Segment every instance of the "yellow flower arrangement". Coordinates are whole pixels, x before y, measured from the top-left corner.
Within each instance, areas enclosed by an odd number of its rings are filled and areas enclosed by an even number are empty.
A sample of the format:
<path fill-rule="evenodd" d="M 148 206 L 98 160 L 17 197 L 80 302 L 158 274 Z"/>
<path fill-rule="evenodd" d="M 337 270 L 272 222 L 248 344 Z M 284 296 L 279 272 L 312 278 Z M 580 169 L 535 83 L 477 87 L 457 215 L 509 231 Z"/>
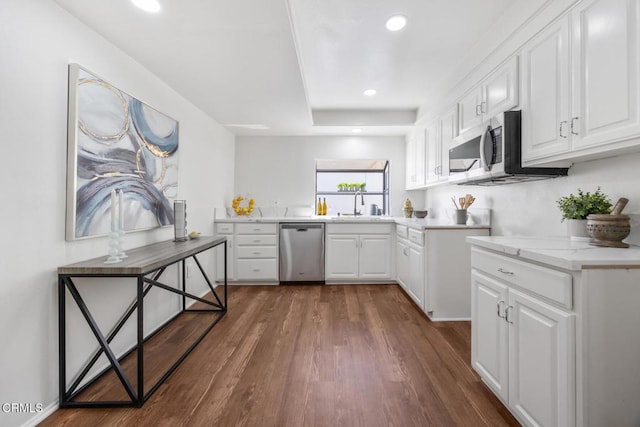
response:
<path fill-rule="evenodd" d="M 255 201 L 252 197 L 248 201 L 248 206 L 241 206 L 240 204 L 245 198 L 241 196 L 238 196 L 232 200 L 232 207 L 237 215 L 250 215 L 254 209 Z"/>

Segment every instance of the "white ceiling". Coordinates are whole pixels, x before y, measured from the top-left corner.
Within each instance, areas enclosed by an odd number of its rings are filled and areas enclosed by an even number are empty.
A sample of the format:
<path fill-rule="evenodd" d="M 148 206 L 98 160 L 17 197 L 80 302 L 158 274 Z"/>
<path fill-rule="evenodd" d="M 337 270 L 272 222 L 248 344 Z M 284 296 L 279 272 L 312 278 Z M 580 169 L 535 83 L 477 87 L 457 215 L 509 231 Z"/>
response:
<path fill-rule="evenodd" d="M 237 135 L 351 134 L 353 125 L 367 125 L 367 116 L 373 119 L 373 126 L 363 126 L 363 134 L 401 135 L 406 133 L 418 108 L 429 103 L 429 97 L 442 91 L 443 85 L 451 85 L 450 77 L 476 43 L 489 29 L 488 24 L 518 2 L 511 0 L 161 0 L 162 10 L 156 14 L 149 14 L 134 7 L 129 0 L 55 0 L 58 4 L 134 58 L 193 103 Z M 398 13 L 408 16 L 407 28 L 394 33 L 385 30 L 384 23 L 388 17 Z M 366 98 L 362 93 L 367 88 L 376 88 L 378 95 Z M 314 125 L 313 117 L 324 126 Z"/>

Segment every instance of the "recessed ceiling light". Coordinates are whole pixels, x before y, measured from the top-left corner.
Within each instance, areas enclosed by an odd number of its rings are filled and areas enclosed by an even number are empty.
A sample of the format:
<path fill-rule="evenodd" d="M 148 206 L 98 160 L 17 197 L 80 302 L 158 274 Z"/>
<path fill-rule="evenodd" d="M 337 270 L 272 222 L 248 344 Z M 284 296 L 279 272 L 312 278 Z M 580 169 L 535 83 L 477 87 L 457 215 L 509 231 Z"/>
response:
<path fill-rule="evenodd" d="M 133 4 L 139 8 L 147 12 L 154 13 L 160 12 L 161 8 L 160 3 L 156 0 L 132 0 Z"/>
<path fill-rule="evenodd" d="M 401 15 L 395 15 L 391 17 L 386 21 L 386 28 L 390 31 L 398 31 L 404 28 L 406 24 L 407 20 L 405 16 Z"/>
<path fill-rule="evenodd" d="M 374 89 L 368 89 L 364 91 L 363 94 L 367 96 L 372 96 L 376 95 L 377 91 Z"/>
<path fill-rule="evenodd" d="M 363 130 L 360 128 L 355 128 L 351 130 L 353 131 L 351 132 L 356 133 L 362 133 Z"/>

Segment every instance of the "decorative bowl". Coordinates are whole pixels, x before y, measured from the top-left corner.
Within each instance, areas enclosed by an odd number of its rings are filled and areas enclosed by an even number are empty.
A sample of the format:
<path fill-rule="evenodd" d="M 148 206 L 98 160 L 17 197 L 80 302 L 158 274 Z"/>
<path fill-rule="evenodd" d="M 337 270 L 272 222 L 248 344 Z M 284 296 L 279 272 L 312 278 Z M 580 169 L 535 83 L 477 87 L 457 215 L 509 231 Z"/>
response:
<path fill-rule="evenodd" d="M 199 232 L 192 232 L 188 234 L 188 237 L 191 239 L 195 239 L 199 238 L 201 233 Z"/>
<path fill-rule="evenodd" d="M 590 214 L 587 218 L 587 232 L 593 239 L 591 244 L 596 246 L 613 247 L 629 247 L 629 245 L 621 241 L 630 234 L 630 217 L 627 215 Z"/>
<path fill-rule="evenodd" d="M 427 216 L 428 212 L 428 210 L 415 210 L 414 209 L 413 214 L 416 218 L 424 218 Z"/>

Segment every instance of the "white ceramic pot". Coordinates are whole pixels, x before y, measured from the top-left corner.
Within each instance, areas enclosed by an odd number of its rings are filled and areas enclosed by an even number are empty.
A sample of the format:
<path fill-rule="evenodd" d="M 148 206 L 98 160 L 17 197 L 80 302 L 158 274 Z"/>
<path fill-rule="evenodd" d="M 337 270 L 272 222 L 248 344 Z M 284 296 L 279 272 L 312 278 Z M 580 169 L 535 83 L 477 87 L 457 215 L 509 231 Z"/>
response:
<path fill-rule="evenodd" d="M 568 227 L 568 235 L 571 240 L 580 241 L 590 241 L 591 239 L 587 231 L 587 219 L 567 219 Z"/>

